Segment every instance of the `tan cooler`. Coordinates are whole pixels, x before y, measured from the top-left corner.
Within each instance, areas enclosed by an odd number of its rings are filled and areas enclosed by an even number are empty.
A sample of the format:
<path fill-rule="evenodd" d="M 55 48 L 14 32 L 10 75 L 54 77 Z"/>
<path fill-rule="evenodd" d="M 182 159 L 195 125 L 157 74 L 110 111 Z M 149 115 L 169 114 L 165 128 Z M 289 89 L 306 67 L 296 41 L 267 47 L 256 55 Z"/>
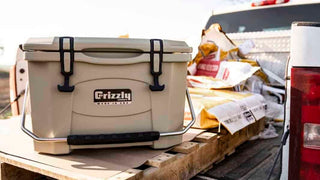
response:
<path fill-rule="evenodd" d="M 52 38 L 31 38 L 21 47 L 25 59 L 28 63 L 29 82 L 25 96 L 29 93 L 31 108 L 32 131 L 25 128 L 25 114 L 23 110 L 22 123 L 22 130 L 34 139 L 35 151 L 52 154 L 68 154 L 72 149 L 87 148 L 100 148 L 147 145 L 157 149 L 170 147 L 181 142 L 182 136 L 192 124 L 183 129 L 184 106 L 186 91 L 186 83 L 187 63 L 191 58 L 190 54 L 192 50 L 185 42 L 154 39 L 85 38 L 59 37 Z M 26 98 L 24 106 L 28 103 Z"/>

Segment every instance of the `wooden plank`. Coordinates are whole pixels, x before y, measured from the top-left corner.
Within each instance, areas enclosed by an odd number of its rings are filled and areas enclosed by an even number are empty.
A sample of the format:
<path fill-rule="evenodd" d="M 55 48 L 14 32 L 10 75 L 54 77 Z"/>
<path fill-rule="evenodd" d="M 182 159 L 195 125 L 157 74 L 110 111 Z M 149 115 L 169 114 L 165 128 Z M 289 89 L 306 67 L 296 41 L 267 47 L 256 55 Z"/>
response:
<path fill-rule="evenodd" d="M 220 135 L 210 132 L 204 133 L 195 139 L 198 142 L 185 142 L 175 147 L 170 151 L 178 153 L 176 154 L 164 153 L 148 160 L 145 164 L 145 166 L 152 166 L 141 170 L 137 169 L 132 169 L 122 172 L 120 172 L 110 179 L 127 179 L 131 180 L 140 179 L 184 179 L 189 179 L 213 164 L 223 159 L 228 153 L 233 152 L 236 147 L 249 139 L 249 137 L 255 133 L 258 134 L 261 124 L 257 123 L 250 127 L 247 127 L 238 132 L 233 135 L 228 134 L 224 135 Z M 66 180 L 73 179 L 99 179 L 83 174 L 77 174 L 74 172 L 35 162 L 1 153 L 0 154 L 0 160 L 13 165 L 14 168 L 22 168 L 26 170 L 36 172 L 40 174 L 58 179 Z M 9 176 L 5 172 L 3 176 Z"/>
<path fill-rule="evenodd" d="M 127 169 L 129 170 L 120 173 L 116 175 L 111 177 L 111 178 L 108 179 L 110 180 L 136 180 L 141 179 L 142 175 L 142 173 L 143 171 L 136 169 Z"/>
<path fill-rule="evenodd" d="M 0 179 L 3 180 L 22 180 L 20 179 L 27 180 L 41 179 L 46 176 L 36 173 L 26 170 L 25 169 L 16 167 L 6 163 L 1 163 Z"/>
<path fill-rule="evenodd" d="M 148 160 L 146 163 L 146 165 L 152 166 L 155 167 L 161 167 L 166 165 L 176 160 L 177 157 L 175 155 L 166 153 L 163 153 L 153 158 Z"/>
<path fill-rule="evenodd" d="M 233 149 L 226 154 L 229 156 L 230 156 L 235 153 L 235 149 Z"/>
<path fill-rule="evenodd" d="M 218 138 L 218 151 L 220 157 L 222 157 L 218 159 L 220 159 L 224 158 L 224 157 L 226 153 L 225 151 L 228 149 L 228 144 L 230 140 L 231 136 L 232 135 L 228 134 L 226 135 L 219 135 Z"/>
<path fill-rule="evenodd" d="M 206 143 L 199 143 L 199 147 L 195 150 L 186 154 L 176 153 L 177 159 L 169 164 L 159 167 L 160 168 L 151 167 L 144 170 L 142 179 L 150 180 L 155 179 L 189 179 L 197 174 L 209 166 L 216 162 L 220 162 L 224 159 L 226 155 L 234 152 L 235 148 L 249 139 L 253 135 L 257 135 L 260 131 L 260 121 L 243 129 L 233 135 L 230 134 L 220 135 Z M 250 135 L 248 133 L 250 127 Z"/>
<path fill-rule="evenodd" d="M 0 153 L 0 160 L 4 163 L 9 164 L 15 167 L 16 168 L 21 168 L 26 170 L 29 171 L 37 173 L 50 177 L 61 180 L 70 180 L 85 179 L 93 179 L 91 180 L 98 179 L 91 176 L 84 175 L 82 174 L 78 174 L 73 172 L 58 168 L 35 162 L 27 160 L 27 159 L 17 157 L 9 155 L 2 153 Z"/>
<path fill-rule="evenodd" d="M 187 154 L 194 151 L 199 148 L 199 144 L 195 142 L 184 142 L 174 147 L 171 151 L 176 152 L 183 153 Z"/>
<path fill-rule="evenodd" d="M 199 161 L 198 163 L 202 166 L 201 170 L 202 169 L 211 165 L 219 159 L 220 159 L 220 156 L 218 148 L 218 139 L 215 139 L 215 140 L 209 143 L 202 143 L 200 144 L 200 148 L 203 148 L 203 151 L 200 151 L 200 156 L 198 160 Z"/>
<path fill-rule="evenodd" d="M 218 128 L 210 129 L 207 130 L 208 132 L 217 133 L 220 135 L 226 135 L 230 133 L 226 130 L 228 129 L 225 129 L 222 125 L 220 130 L 220 132 Z"/>
<path fill-rule="evenodd" d="M 213 168 L 213 165 L 209 165 L 209 166 L 202 170 L 199 174 L 204 174 L 208 171 Z"/>
<path fill-rule="evenodd" d="M 249 125 L 248 128 L 248 133 L 247 131 L 249 138 L 255 135 L 256 135 L 263 130 L 264 130 L 265 125 L 265 121 L 266 120 L 262 119 L 260 120 L 255 123 Z"/>
<path fill-rule="evenodd" d="M 215 164 L 219 164 L 220 163 L 224 160 L 225 160 L 225 155 L 223 155 L 219 158 L 221 159 L 218 159 L 215 163 Z"/>
<path fill-rule="evenodd" d="M 201 175 L 197 175 L 191 179 L 194 180 L 218 180 L 210 177 L 209 177 Z"/>
<path fill-rule="evenodd" d="M 195 137 L 193 141 L 200 142 L 204 142 L 204 143 L 208 142 L 212 142 L 214 140 L 218 138 L 218 134 L 216 133 L 206 132 L 204 132 L 199 135 Z"/>
<path fill-rule="evenodd" d="M 176 154 L 177 158 L 176 160 L 165 166 L 158 168 L 151 167 L 144 170 L 142 179 L 148 180 L 159 179 L 173 179 L 171 180 L 180 179 L 189 179 L 194 176 L 201 171 L 212 164 L 217 158 L 218 153 L 217 146 L 218 142 L 217 140 L 210 143 L 200 143 L 199 148 L 192 152 L 187 154 L 179 154 L 181 153 Z"/>
<path fill-rule="evenodd" d="M 266 125 L 265 118 L 263 118 L 263 119 L 258 121 L 259 125 L 259 130 L 258 131 L 260 132 L 264 130 L 265 128 L 265 123 Z"/>

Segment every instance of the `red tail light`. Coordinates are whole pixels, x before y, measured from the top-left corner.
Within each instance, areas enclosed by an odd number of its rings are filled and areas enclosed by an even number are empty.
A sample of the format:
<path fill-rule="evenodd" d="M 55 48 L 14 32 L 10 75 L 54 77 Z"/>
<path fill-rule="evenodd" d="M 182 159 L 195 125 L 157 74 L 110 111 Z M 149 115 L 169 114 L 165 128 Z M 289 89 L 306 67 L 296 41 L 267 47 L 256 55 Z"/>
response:
<path fill-rule="evenodd" d="M 312 180 L 320 180 L 320 68 L 292 68 L 291 73 L 291 83 L 290 128 L 290 144 L 289 167 L 289 179 Z"/>
<path fill-rule="evenodd" d="M 253 7 L 258 6 L 264 6 L 269 5 L 280 4 L 289 2 L 289 0 L 257 0 L 259 1 L 255 1 L 251 3 L 252 8 Z"/>

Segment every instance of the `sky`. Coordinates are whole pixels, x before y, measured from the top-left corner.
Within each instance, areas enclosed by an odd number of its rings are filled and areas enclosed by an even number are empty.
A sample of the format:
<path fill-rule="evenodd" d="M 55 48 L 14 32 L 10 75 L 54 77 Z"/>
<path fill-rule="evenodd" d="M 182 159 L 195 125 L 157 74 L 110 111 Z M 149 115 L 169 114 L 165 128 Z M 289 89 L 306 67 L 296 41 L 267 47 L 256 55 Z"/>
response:
<path fill-rule="evenodd" d="M 107 0 L 57 0 L 53 1 L 35 0 L 11 0 L 9 1 L 2 1 L 0 5 L 0 46 L 4 47 L 3 53 L 0 57 L 0 66 L 14 64 L 16 51 L 18 45 L 23 43 L 30 37 L 67 36 L 90 37 L 117 37 L 121 35 L 129 34 L 129 38 L 157 38 L 179 40 L 185 41 L 191 46 L 196 48 L 200 40 L 201 31 L 204 27 L 214 8 L 219 8 L 224 0 L 163 0 L 159 1 L 145 0 L 115 0 L 111 1 Z M 228 0 L 232 2 L 236 0 Z"/>

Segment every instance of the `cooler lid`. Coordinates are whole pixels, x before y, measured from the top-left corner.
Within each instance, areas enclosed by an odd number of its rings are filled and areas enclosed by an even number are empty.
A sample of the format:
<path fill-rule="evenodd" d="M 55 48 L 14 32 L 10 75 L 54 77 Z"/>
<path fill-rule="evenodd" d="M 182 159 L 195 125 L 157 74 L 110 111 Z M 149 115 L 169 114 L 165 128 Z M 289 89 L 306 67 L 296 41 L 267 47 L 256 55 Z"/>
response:
<path fill-rule="evenodd" d="M 106 38 L 84 37 L 74 37 L 74 51 L 89 52 L 150 52 L 150 39 L 143 39 L 121 38 Z M 32 38 L 28 39 L 26 43 L 22 45 L 23 51 L 59 51 L 59 37 L 51 37 L 47 38 Z M 192 53 L 192 48 L 187 45 L 184 41 L 163 40 L 163 53 Z M 69 49 L 69 40 L 64 39 L 63 44 L 64 49 Z M 160 44 L 155 40 L 154 46 L 154 50 L 160 50 Z"/>

